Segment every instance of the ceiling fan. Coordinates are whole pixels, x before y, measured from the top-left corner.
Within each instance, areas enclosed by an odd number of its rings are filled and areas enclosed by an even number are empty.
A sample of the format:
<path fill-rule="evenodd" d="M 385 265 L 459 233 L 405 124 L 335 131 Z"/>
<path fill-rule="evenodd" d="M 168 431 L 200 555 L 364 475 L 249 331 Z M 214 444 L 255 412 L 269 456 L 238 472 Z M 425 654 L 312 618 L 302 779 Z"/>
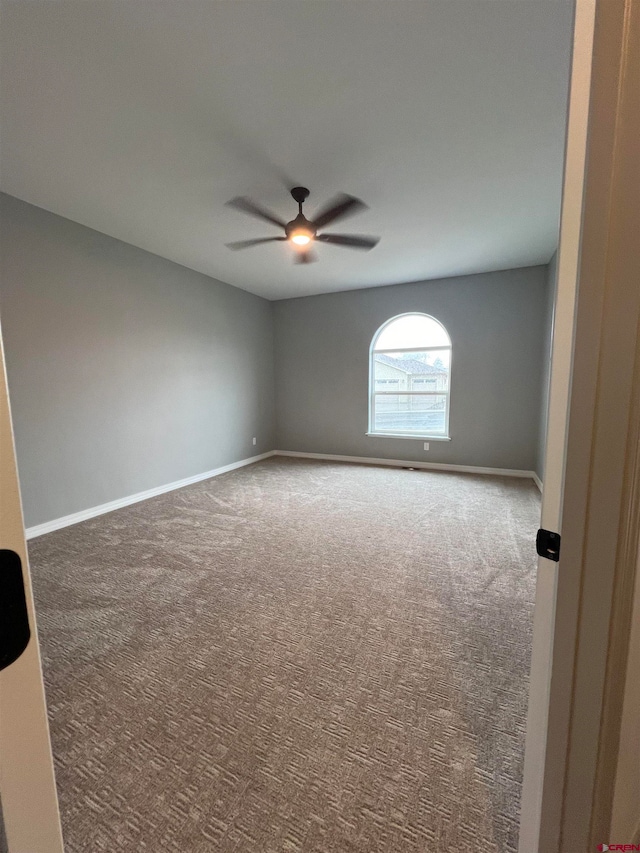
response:
<path fill-rule="evenodd" d="M 311 220 L 307 219 L 302 212 L 302 206 L 311 192 L 305 187 L 294 187 L 290 192 L 299 209 L 298 215 L 291 221 L 285 222 L 247 197 L 238 197 L 228 201 L 227 205 L 243 212 L 264 220 L 284 229 L 284 236 L 270 237 L 244 240 L 226 244 L 231 250 L 238 250 L 264 243 L 286 241 L 295 249 L 294 263 L 307 264 L 317 259 L 311 248 L 315 242 L 365 250 L 370 250 L 379 242 L 379 238 L 356 235 L 318 233 L 318 230 L 336 221 L 366 209 L 366 204 L 354 197 L 343 193 L 336 197 Z"/>

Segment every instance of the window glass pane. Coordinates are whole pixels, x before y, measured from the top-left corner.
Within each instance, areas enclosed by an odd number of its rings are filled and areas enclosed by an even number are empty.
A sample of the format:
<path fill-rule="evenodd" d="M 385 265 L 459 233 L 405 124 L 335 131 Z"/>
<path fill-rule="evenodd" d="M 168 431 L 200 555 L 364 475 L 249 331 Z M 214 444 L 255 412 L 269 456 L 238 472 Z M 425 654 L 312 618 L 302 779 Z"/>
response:
<path fill-rule="evenodd" d="M 374 371 L 374 392 L 409 391 L 448 391 L 449 381 L 450 349 L 425 352 L 406 352 L 374 353 L 373 359 Z"/>
<path fill-rule="evenodd" d="M 446 395 L 413 396 L 406 394 L 395 394 L 393 395 L 375 395 L 374 403 L 373 431 L 390 431 L 396 433 L 411 433 L 415 432 L 426 435 L 445 435 L 446 403 Z"/>
<path fill-rule="evenodd" d="M 375 350 L 399 348 L 414 348 L 438 346 L 450 347 L 450 339 L 444 328 L 434 319 L 425 315 L 406 315 L 397 318 L 386 325 L 378 337 L 374 346 Z"/>

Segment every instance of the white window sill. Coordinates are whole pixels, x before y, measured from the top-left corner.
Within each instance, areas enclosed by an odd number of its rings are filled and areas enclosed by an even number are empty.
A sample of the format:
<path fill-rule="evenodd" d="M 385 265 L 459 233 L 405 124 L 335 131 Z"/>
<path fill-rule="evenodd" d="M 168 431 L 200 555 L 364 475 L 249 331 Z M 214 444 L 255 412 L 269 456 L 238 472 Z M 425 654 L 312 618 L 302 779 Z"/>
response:
<path fill-rule="evenodd" d="M 416 435 L 398 434 L 382 432 L 368 432 L 365 434 L 369 437 L 381 437 L 397 439 L 405 439 L 421 441 L 449 441 L 452 439 L 448 436 L 438 435 L 437 436 L 431 435 Z"/>

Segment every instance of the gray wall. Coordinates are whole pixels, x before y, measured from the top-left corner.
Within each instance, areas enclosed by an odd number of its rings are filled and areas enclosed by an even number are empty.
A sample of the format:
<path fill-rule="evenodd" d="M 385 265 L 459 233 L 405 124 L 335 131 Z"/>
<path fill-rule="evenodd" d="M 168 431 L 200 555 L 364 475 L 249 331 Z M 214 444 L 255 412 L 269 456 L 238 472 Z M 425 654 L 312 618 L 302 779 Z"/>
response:
<path fill-rule="evenodd" d="M 557 251 L 551 259 L 547 268 L 545 303 L 543 326 L 543 360 L 540 407 L 540 420 L 536 458 L 535 470 L 540 480 L 544 482 L 544 461 L 548 414 L 552 340 L 556 290 L 557 268 Z"/>
<path fill-rule="evenodd" d="M 555 257 L 549 267 L 537 267 L 324 295 L 271 303 L 0 193 L 0 306 L 26 524 L 31 526 L 228 464 L 274 448 L 314 452 L 535 470 L 542 476 L 548 385 L 548 364 L 555 290 Z M 389 317 L 409 311 L 424 311 L 442 320 L 452 337 L 453 351 L 450 442 L 431 441 L 428 453 L 420 440 L 367 437 L 368 353 L 372 335 Z"/>
<path fill-rule="evenodd" d="M 286 300 L 275 303 L 277 445 L 279 449 L 531 470 L 535 466 L 539 431 L 547 268 L 541 266 L 476 275 Z M 414 311 L 432 314 L 448 328 L 453 347 L 450 422 L 451 442 L 430 441 L 430 451 L 423 451 L 423 441 L 366 436 L 368 415 L 368 356 L 371 339 L 380 325 L 394 315 Z"/>
<path fill-rule="evenodd" d="M 0 307 L 26 525 L 31 526 L 274 449 L 272 306 L 269 302 L 2 194 L 0 198 Z"/>

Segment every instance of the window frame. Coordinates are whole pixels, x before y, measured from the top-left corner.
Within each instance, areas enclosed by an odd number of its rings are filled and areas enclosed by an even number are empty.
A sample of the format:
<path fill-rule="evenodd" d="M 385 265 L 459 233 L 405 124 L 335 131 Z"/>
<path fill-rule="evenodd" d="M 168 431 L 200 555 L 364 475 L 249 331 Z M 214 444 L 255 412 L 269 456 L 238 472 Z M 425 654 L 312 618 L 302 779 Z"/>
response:
<path fill-rule="evenodd" d="M 431 315 L 421 312 L 406 312 L 389 318 L 378 328 L 371 341 L 369 349 L 369 383 L 368 406 L 368 427 L 366 435 L 372 437 L 437 441 L 450 441 L 450 407 L 452 364 L 452 346 L 451 337 L 443 323 Z M 400 392 L 375 392 L 375 365 L 374 358 L 376 353 L 385 354 L 393 353 L 441 351 L 449 349 L 448 391 L 422 392 L 408 391 Z M 402 432 L 382 431 L 374 429 L 375 412 L 375 402 L 376 396 L 445 396 L 445 420 L 443 433 L 433 434 L 425 432 Z M 445 333 L 449 342 L 448 346 L 416 347 L 375 350 L 376 343 L 383 331 L 392 323 L 402 318 L 411 316 L 424 317 L 437 323 Z"/>

